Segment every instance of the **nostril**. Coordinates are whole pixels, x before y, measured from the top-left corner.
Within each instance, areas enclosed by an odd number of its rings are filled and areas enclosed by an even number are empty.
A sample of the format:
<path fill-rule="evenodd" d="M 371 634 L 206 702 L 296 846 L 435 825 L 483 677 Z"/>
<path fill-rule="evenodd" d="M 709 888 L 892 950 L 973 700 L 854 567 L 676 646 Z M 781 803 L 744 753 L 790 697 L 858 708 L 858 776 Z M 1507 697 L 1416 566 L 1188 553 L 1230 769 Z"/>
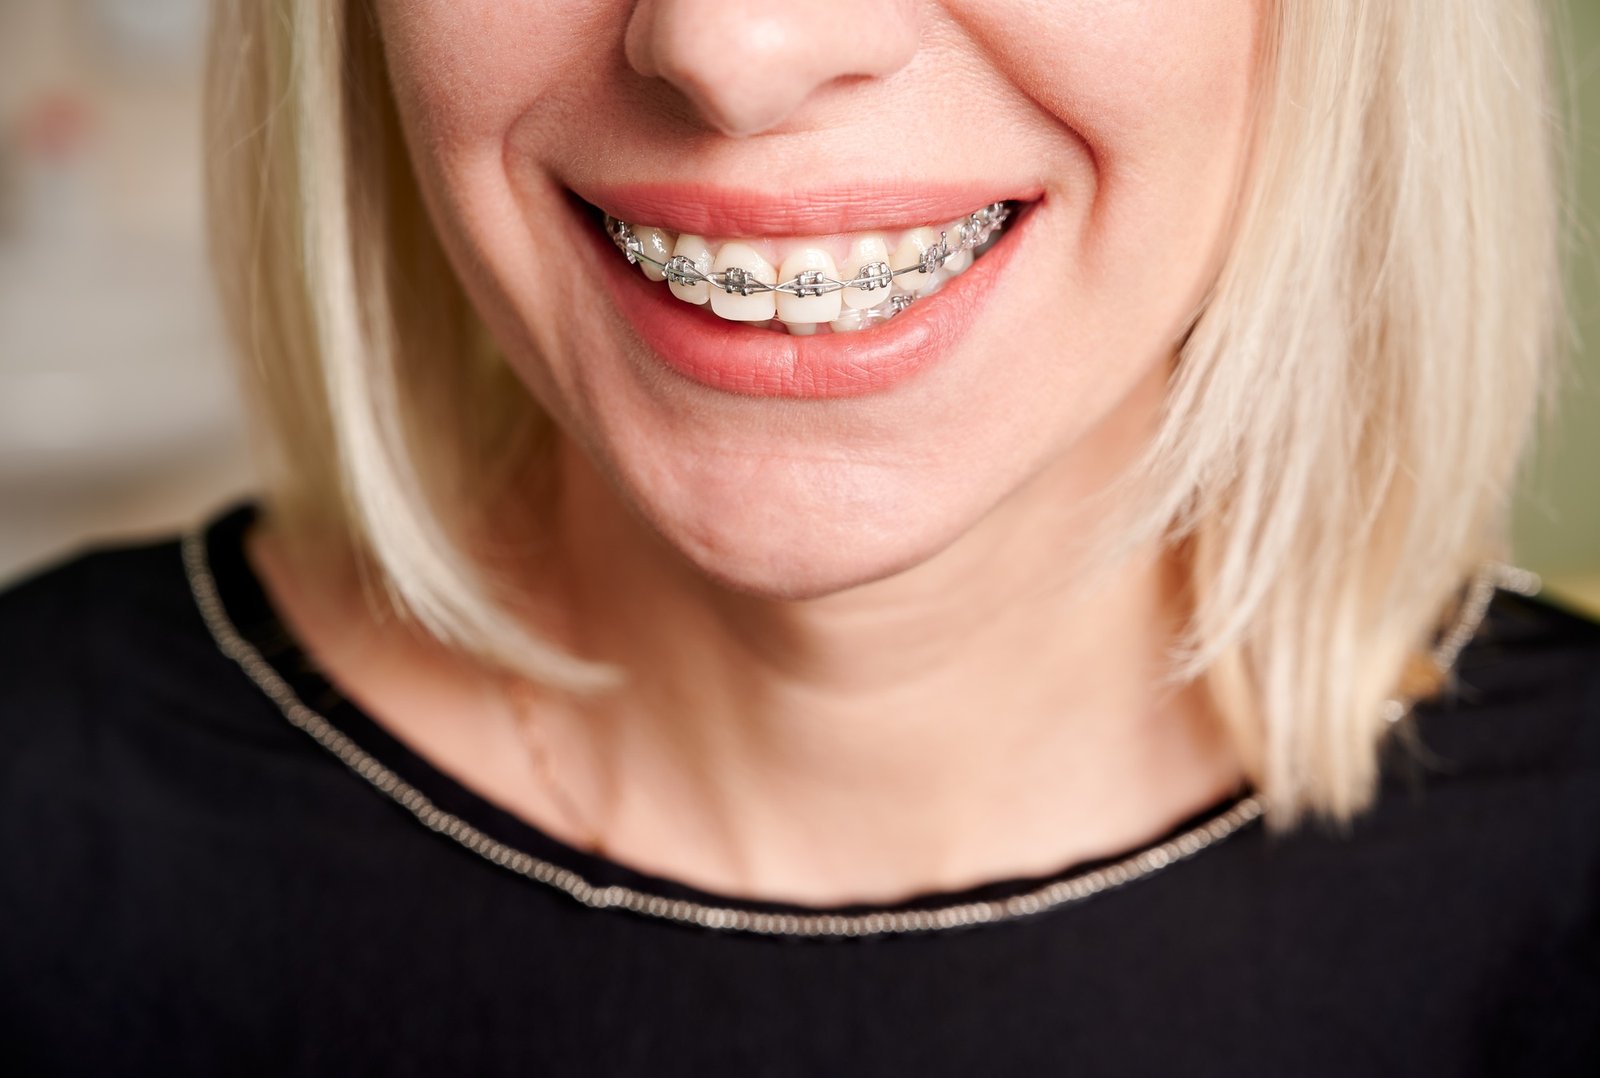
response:
<path fill-rule="evenodd" d="M 882 77 L 902 68 L 916 52 L 919 35 L 916 7 L 873 0 L 868 6 L 843 0 L 808 0 L 804 6 L 718 5 L 699 0 L 639 0 L 623 35 L 627 62 L 639 74 L 667 82 L 694 106 L 706 123 L 729 136 L 751 136 L 782 124 L 819 89 L 845 79 Z"/>
<path fill-rule="evenodd" d="M 761 15 L 709 17 L 704 4 L 687 7 L 669 3 L 646 3 L 637 8 L 624 40 L 628 61 L 635 71 L 671 85 L 691 104 L 705 122 L 723 134 L 736 137 L 754 134 L 780 123 L 813 90 L 816 79 L 809 72 L 806 42 L 795 40 L 780 20 Z"/>

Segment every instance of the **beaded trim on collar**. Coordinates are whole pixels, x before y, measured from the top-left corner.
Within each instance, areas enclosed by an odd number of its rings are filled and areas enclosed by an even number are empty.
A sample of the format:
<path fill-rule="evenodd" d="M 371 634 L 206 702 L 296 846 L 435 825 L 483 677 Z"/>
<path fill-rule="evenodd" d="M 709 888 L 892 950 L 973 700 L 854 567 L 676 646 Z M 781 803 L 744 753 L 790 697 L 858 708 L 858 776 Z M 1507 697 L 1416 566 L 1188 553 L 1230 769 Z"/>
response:
<path fill-rule="evenodd" d="M 775 937 L 848 938 L 931 933 L 1032 917 L 1153 874 L 1231 836 L 1263 815 L 1265 803 L 1259 795 L 1243 796 L 1215 815 L 1166 841 L 1115 862 L 1002 899 L 958 903 L 924 909 L 896 909 L 858 913 L 779 913 L 712 905 L 654 894 L 621 885 L 598 886 L 574 871 L 507 845 L 439 806 L 302 701 L 276 668 L 243 636 L 229 619 L 210 565 L 204 523 L 183 535 L 180 551 L 198 610 L 222 653 L 231 658 L 292 725 L 306 734 L 362 779 L 415 817 L 421 824 L 504 869 L 562 892 L 591 908 L 624 910 L 646 917 L 715 930 Z M 1537 590 L 1537 578 L 1523 570 L 1492 562 L 1477 576 L 1455 624 L 1434 654 L 1447 669 L 1482 621 L 1496 585 L 1522 592 Z M 1388 717 L 1396 719 L 1410 708 L 1392 701 Z"/>

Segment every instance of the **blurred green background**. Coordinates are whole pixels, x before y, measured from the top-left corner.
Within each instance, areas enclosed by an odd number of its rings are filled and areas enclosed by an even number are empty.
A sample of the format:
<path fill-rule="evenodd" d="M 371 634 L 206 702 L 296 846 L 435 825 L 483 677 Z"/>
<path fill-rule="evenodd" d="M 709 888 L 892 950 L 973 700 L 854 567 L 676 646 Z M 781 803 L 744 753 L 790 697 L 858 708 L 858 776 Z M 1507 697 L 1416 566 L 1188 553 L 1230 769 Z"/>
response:
<path fill-rule="evenodd" d="M 1519 562 L 1544 574 L 1552 589 L 1600 612 L 1600 243 L 1596 243 L 1600 218 L 1600 0 L 1564 0 L 1552 4 L 1556 38 L 1562 57 L 1574 198 L 1569 210 L 1569 300 L 1572 341 L 1558 393 L 1556 411 L 1531 461 L 1517 502 L 1516 551 Z"/>

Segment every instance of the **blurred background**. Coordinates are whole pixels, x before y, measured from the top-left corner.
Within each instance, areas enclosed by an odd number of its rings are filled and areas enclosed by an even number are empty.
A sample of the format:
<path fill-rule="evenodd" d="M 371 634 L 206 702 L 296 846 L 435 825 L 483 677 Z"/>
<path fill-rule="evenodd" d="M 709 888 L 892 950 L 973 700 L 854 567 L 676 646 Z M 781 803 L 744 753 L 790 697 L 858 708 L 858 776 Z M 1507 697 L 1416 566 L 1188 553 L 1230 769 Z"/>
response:
<path fill-rule="evenodd" d="M 162 534 L 186 525 L 253 486 L 238 398 L 205 264 L 201 215 L 199 107 L 206 0 L 0 0 L 0 585 L 94 537 Z M 1600 246 L 1593 238 L 1600 211 L 1600 1 L 1553 0 L 1577 138 L 1573 162 L 1579 194 L 1570 262 L 1575 349 L 1555 424 L 1542 442 L 1517 501 L 1518 562 L 1543 574 L 1551 590 L 1600 613 Z"/>
<path fill-rule="evenodd" d="M 202 229 L 198 105 L 207 0 L 0 0 L 0 582 L 91 536 L 158 533 L 188 522 L 206 507 L 250 487 L 250 474 L 223 332 L 206 270 Z"/>

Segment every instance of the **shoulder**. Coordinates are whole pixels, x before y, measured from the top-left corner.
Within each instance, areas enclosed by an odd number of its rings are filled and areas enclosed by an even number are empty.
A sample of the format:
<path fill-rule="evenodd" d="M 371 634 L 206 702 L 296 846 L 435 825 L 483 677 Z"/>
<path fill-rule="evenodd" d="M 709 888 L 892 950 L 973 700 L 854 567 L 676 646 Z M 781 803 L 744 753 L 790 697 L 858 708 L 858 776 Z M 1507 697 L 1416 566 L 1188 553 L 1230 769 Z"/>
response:
<path fill-rule="evenodd" d="M 1503 591 L 1496 594 L 1486 619 L 1457 662 L 1452 686 L 1440 696 L 1419 705 L 1390 742 L 1377 832 L 1417 837 L 1407 848 L 1419 872 L 1459 880 L 1460 888 L 1503 899 L 1498 916 L 1510 908 L 1502 886 L 1520 879 L 1524 901 L 1550 924 L 1564 925 L 1570 941 L 1588 932 L 1600 907 L 1600 625 L 1549 597 L 1529 597 Z"/>
<path fill-rule="evenodd" d="M 168 535 L 148 540 L 97 543 L 70 551 L 0 591 L 0 775 L 8 784 L 26 774 L 30 782 L 55 768 L 72 769 L 103 753 L 111 741 L 148 737 L 203 712 L 216 713 L 212 698 L 231 681 L 228 661 L 219 653 L 196 606 L 185 571 L 179 536 Z"/>
<path fill-rule="evenodd" d="M 166 537 L 144 542 L 102 543 L 73 550 L 0 591 L 0 653 L 6 660 L 0 667 L 0 700 L 14 707 L 18 693 L 36 691 L 55 682 L 92 679 L 109 664 L 115 669 L 157 637 L 185 635 L 193 620 L 193 608 L 185 584 L 177 538 Z"/>
<path fill-rule="evenodd" d="M 1448 772 L 1477 774 L 1562 773 L 1577 770 L 1600 776 L 1600 623 L 1552 598 L 1498 591 L 1482 625 L 1460 656 L 1451 688 L 1416 709 L 1417 734 Z"/>
<path fill-rule="evenodd" d="M 160 637 L 182 638 L 190 613 L 183 608 L 185 592 L 176 540 L 165 538 L 141 543 L 103 544 L 77 549 L 36 570 L 0 593 L 0 742 L 12 759 L 24 741 L 36 740 L 72 721 L 118 681 L 141 679 L 140 659 L 153 647 L 160 651 Z"/>

